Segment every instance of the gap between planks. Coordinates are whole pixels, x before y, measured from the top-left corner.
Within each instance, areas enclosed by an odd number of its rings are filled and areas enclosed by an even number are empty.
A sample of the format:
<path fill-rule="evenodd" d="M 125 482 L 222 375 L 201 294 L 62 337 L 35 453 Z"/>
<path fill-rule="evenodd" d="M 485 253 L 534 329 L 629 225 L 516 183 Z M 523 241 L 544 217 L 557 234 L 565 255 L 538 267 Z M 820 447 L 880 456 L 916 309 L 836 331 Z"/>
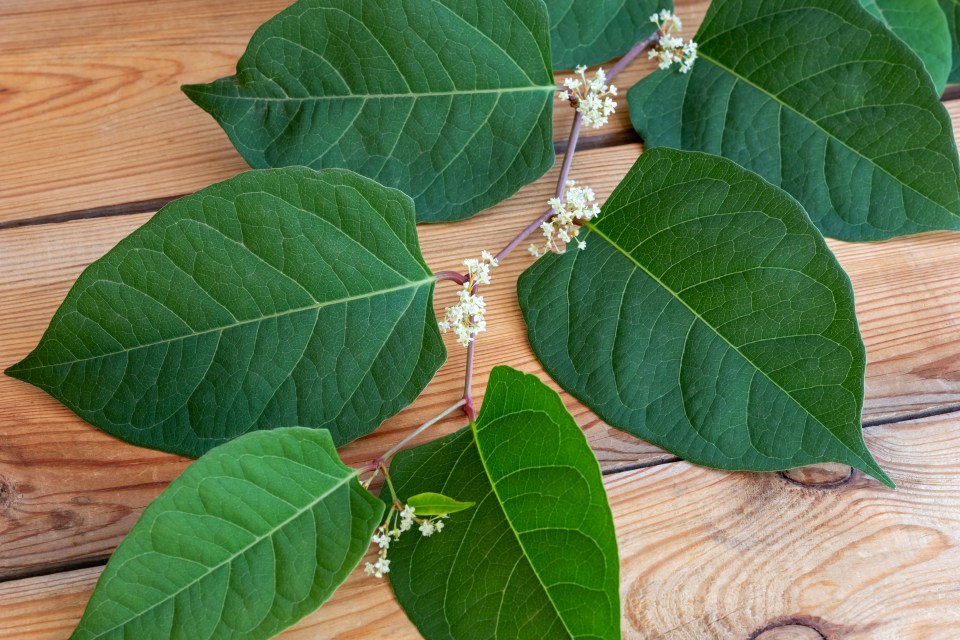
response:
<path fill-rule="evenodd" d="M 720 472 L 677 462 L 603 478 L 614 514 L 620 550 L 624 638 L 675 640 L 710 638 L 726 640 L 768 639 L 762 632 L 787 625 L 847 640 L 950 639 L 960 622 L 960 594 L 955 585 L 960 566 L 960 473 L 951 461 L 960 451 L 960 423 L 955 415 L 869 429 L 868 444 L 901 487 L 895 492 L 858 473 L 842 483 L 825 489 L 787 483 L 780 475 Z M 90 568 L 0 585 L 0 639 L 35 640 L 64 637 L 76 624 L 101 569 Z M 419 638 L 386 585 L 355 572 L 319 611 L 280 636 L 286 640 L 306 640 L 320 636 L 342 640 L 370 637 Z"/>

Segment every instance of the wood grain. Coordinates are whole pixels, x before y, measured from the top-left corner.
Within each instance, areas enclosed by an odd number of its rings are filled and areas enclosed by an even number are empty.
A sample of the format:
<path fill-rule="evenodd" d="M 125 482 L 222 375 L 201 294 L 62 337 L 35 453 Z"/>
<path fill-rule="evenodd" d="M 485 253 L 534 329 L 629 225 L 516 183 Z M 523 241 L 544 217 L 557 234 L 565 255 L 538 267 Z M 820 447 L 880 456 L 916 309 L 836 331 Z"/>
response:
<path fill-rule="evenodd" d="M 5 149 L 0 158 L 0 223 L 186 194 L 248 168 L 214 120 L 191 103 L 179 90 L 181 84 L 210 81 L 231 74 L 255 27 L 289 4 L 291 0 L 153 0 L 104 0 L 80 2 L 73 0 L 8 0 L 0 4 L 0 137 Z M 606 128 L 584 132 L 586 145 L 635 138 L 623 97 L 620 111 Z M 693 34 L 709 2 L 699 0 L 683 3 L 678 11 Z M 639 60 L 616 81 L 624 91 L 655 68 L 649 60 Z M 572 108 L 557 106 L 556 138 L 566 140 L 572 120 Z"/>
<path fill-rule="evenodd" d="M 14 577 L 53 565 L 106 556 L 130 529 L 141 509 L 181 472 L 187 461 L 121 443 L 88 425 L 43 392 L 24 383 L 0 376 L 0 490 L 8 496 L 0 505 L 0 578 Z M 866 419 L 879 420 L 960 404 L 960 346 L 955 339 L 960 322 L 960 280 L 955 267 L 960 235 L 934 234 L 873 245 L 832 244 L 854 283 L 861 326 L 868 349 Z M 18 361 L 33 347 L 80 270 L 149 218 L 139 215 L 6 230 L 0 234 L 0 368 Z M 553 188 L 547 179 L 527 188 L 516 198 L 463 224 L 421 226 L 423 251 L 433 269 L 454 269 L 465 255 L 501 247 L 541 209 Z M 480 338 L 475 391 L 480 399 L 487 376 L 493 365 L 506 363 L 548 379 L 530 351 L 516 300 L 515 281 L 531 259 L 521 250 L 494 272 L 494 284 L 485 291 L 492 330 Z M 376 457 L 411 430 L 457 400 L 462 383 L 465 350 L 448 339 L 449 360 L 420 399 L 373 434 L 342 450 L 348 463 L 361 464 Z M 627 434 L 608 428 L 586 408 L 564 395 L 606 470 L 670 459 L 666 453 Z M 609 193 L 640 153 L 639 144 L 581 153 L 573 176 L 593 185 L 601 197 Z M 462 426 L 459 416 L 436 426 L 426 440 Z M 449 303 L 452 291 L 441 286 L 437 309 Z"/>
<path fill-rule="evenodd" d="M 621 588 L 625 637 L 670 640 L 748 640 L 808 640 L 822 637 L 849 640 L 951 640 L 960 624 L 960 476 L 960 415 L 869 428 L 867 442 L 900 488 L 892 492 L 858 473 L 844 484 L 827 489 L 800 487 L 775 474 L 721 473 L 678 462 L 608 476 L 605 481 L 617 525 L 622 567 Z M 0 584 L 0 638 L 39 640 L 65 637 L 79 616 L 100 570 L 95 568 Z M 281 637 L 288 639 L 417 638 L 386 585 L 357 574 L 318 612 Z"/>

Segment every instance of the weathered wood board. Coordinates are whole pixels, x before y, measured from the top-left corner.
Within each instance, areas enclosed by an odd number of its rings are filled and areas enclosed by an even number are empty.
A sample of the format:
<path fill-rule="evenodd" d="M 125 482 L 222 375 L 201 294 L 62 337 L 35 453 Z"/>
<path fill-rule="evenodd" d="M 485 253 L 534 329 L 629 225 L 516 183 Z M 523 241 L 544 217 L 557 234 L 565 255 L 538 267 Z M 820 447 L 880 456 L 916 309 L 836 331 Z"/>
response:
<path fill-rule="evenodd" d="M 622 567 L 621 586 L 624 637 L 671 640 L 748 639 L 757 631 L 780 624 L 760 637 L 764 640 L 798 640 L 827 637 L 848 640 L 954 640 L 960 621 L 960 509 L 960 415 L 868 428 L 866 441 L 899 487 L 895 492 L 858 473 L 834 486 L 813 487 L 794 484 L 778 474 L 721 473 L 675 462 L 605 477 L 618 531 Z M 65 637 L 78 618 L 101 569 L 92 568 L 0 584 L 0 639 L 41 640 Z M 280 637 L 292 640 L 419 637 L 396 604 L 387 585 L 356 573 L 329 604 Z"/>

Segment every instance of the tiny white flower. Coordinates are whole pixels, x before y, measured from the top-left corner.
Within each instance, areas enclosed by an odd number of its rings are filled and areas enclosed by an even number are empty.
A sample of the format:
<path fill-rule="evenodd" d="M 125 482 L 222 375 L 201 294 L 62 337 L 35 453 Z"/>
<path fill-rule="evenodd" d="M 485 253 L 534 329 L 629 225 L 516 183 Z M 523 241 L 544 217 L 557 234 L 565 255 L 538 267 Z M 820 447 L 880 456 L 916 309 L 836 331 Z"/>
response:
<path fill-rule="evenodd" d="M 434 524 L 435 528 L 438 533 L 442 531 L 445 525 L 442 519 L 443 518 L 447 517 L 445 513 L 437 519 Z"/>
<path fill-rule="evenodd" d="M 697 57 L 697 44 L 692 41 L 687 42 L 674 34 L 682 31 L 682 21 L 669 10 L 663 10 L 651 16 L 650 21 L 656 24 L 660 35 L 659 41 L 648 52 L 649 59 L 657 61 L 660 69 L 669 69 L 675 64 L 679 64 L 679 71 L 685 74 L 690 71 Z"/>
<path fill-rule="evenodd" d="M 548 203 L 554 215 L 540 226 L 546 240 L 542 247 L 531 244 L 528 250 L 536 259 L 547 252 L 564 253 L 568 244 L 580 235 L 580 228 L 578 223 L 591 220 L 599 215 L 601 209 L 596 200 L 595 192 L 588 186 L 578 187 L 575 181 L 567 180 L 564 200 L 553 198 Z M 576 245 L 583 250 L 587 244 L 579 239 Z"/>
<path fill-rule="evenodd" d="M 430 520 L 426 520 L 420 524 L 419 529 L 420 533 L 425 537 L 430 537 L 435 531 L 435 527 L 434 523 Z"/>
<path fill-rule="evenodd" d="M 498 266 L 499 262 L 489 251 L 483 251 L 480 259 L 466 259 L 463 263 L 467 268 L 468 279 L 458 293 L 459 302 L 455 306 L 447 308 L 444 319 L 437 324 L 443 332 L 453 331 L 456 335 L 459 342 L 466 347 L 474 340 L 476 335 L 486 330 L 485 310 L 486 310 L 484 298 L 474 293 L 475 288 L 481 285 L 486 285 L 491 283 L 490 270 Z"/>
<path fill-rule="evenodd" d="M 582 115 L 584 125 L 593 128 L 600 128 L 608 122 L 610 117 L 615 111 L 617 103 L 609 97 L 617 95 L 617 88 L 606 84 L 607 77 L 605 72 L 602 68 L 598 69 L 592 78 L 588 79 L 586 75 L 587 67 L 582 65 L 575 68 L 575 72 L 581 77 L 577 78 L 566 78 L 563 83 L 567 90 L 558 92 L 558 98 L 571 103 Z"/>

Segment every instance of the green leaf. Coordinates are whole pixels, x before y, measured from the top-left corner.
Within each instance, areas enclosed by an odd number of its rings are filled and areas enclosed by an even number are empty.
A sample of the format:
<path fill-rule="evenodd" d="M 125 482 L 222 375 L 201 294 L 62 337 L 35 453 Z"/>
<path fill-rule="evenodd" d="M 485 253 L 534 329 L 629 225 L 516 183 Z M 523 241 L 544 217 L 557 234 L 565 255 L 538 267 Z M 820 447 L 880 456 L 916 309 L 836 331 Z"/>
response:
<path fill-rule="evenodd" d="M 555 392 L 534 377 L 505 367 L 494 368 L 477 422 L 448 437 L 397 455 L 389 470 L 400 497 L 427 491 L 451 492 L 477 503 L 476 508 L 450 516 L 442 533 L 426 538 L 408 532 L 390 547 L 391 581 L 399 602 L 425 638 L 552 638 L 563 637 L 620 638 L 619 567 L 614 526 L 598 465 L 585 438 Z"/>
<path fill-rule="evenodd" d="M 328 431 L 299 428 L 287 428 L 251 434 L 211 451 L 190 466 L 147 509 L 107 564 L 72 639 L 77 640 L 100 638 L 270 638 L 324 604 L 362 559 L 384 511 L 383 504 L 358 484 L 357 472 L 340 462 Z"/>
<path fill-rule="evenodd" d="M 302 165 L 314 168 L 343 167 L 405 191 L 415 199 L 419 221 L 432 222 L 463 219 L 497 203 L 544 174 L 554 162 L 552 114 L 555 88 L 550 62 L 549 20 L 541 0 L 301 0 L 264 24 L 253 37 L 233 76 L 205 85 L 184 86 L 185 93 L 219 122 L 244 158 L 255 168 Z"/>
<path fill-rule="evenodd" d="M 607 61 L 624 54 L 636 43 L 653 34 L 655 27 L 649 20 L 650 15 L 662 9 L 673 9 L 673 0 L 662 2 L 658 0 L 546 0 L 551 22 L 551 37 L 553 53 L 553 68 L 558 69 L 571 69 L 579 64 L 589 66 Z"/>
<path fill-rule="evenodd" d="M 920 58 L 934 83 L 938 95 L 943 93 L 952 65 L 950 32 L 944 12 L 940 8 L 936 0 L 860 0 L 862 6 L 913 50 Z"/>
<path fill-rule="evenodd" d="M 700 153 L 656 148 L 645 153 L 610 197 L 597 220 L 586 225 L 586 250 L 542 257 L 522 275 L 517 287 L 533 350 L 552 378 L 613 426 L 654 443 L 696 464 L 731 470 L 775 471 L 826 461 L 846 463 L 890 484 L 865 447 L 860 422 L 864 388 L 865 352 L 856 321 L 851 283 L 798 203 L 787 194 L 729 160 Z"/>
<path fill-rule="evenodd" d="M 951 60 L 952 58 L 951 70 L 947 82 L 953 84 L 960 83 L 960 0 L 939 0 L 939 4 L 945 13 L 951 38 L 952 50 Z"/>
<path fill-rule="evenodd" d="M 844 0 L 744 0 L 712 3 L 698 35 L 700 56 L 689 75 L 672 70 L 656 72 L 636 85 L 629 94 L 632 120 L 650 146 L 663 146 L 714 153 L 730 158 L 794 195 L 825 235 L 852 241 L 877 240 L 938 229 L 960 229 L 960 167 L 950 119 L 919 59 L 899 40 L 855 3 Z"/>
<path fill-rule="evenodd" d="M 130 443 L 195 457 L 221 443 L 253 430 L 299 425 L 329 429 L 338 446 L 370 432 L 417 397 L 447 357 L 431 306 L 435 279 L 420 255 L 412 201 L 405 195 L 347 171 L 289 168 L 245 173 L 167 205 L 156 216 L 83 272 L 53 319 L 36 350 L 6 373 L 42 388 L 94 425 Z"/>
<path fill-rule="evenodd" d="M 411 497 L 407 499 L 406 504 L 414 508 L 417 516 L 436 516 L 456 513 L 473 507 L 475 503 L 471 502 L 462 502 L 441 494 L 432 492 L 426 492 Z"/>

